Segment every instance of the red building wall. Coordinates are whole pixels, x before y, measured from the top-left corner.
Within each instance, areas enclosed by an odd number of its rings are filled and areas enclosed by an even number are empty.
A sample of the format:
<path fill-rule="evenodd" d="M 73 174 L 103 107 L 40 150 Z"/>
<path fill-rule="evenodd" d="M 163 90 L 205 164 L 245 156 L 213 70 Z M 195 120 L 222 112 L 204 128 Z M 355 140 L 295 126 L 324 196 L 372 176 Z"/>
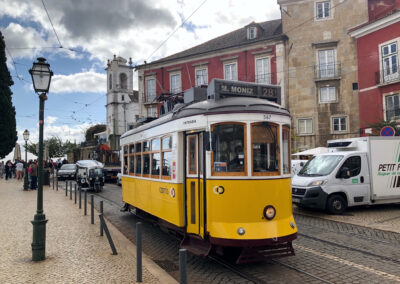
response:
<path fill-rule="evenodd" d="M 369 15 L 369 19 L 370 23 L 372 21 L 383 17 L 392 11 L 392 10 L 400 8 L 400 0 L 369 0 L 368 3 Z"/>
<path fill-rule="evenodd" d="M 357 40 L 358 68 L 359 98 L 360 123 L 361 128 L 366 128 L 371 124 L 381 121 L 384 117 L 383 94 L 400 90 L 400 83 L 394 83 L 379 87 L 380 69 L 379 45 L 390 40 L 400 37 L 400 23 L 397 23 L 369 34 L 362 37 Z"/>
<path fill-rule="evenodd" d="M 157 96 L 163 93 L 170 93 L 170 73 L 175 72 L 170 70 L 180 71 L 181 75 L 181 81 L 182 91 L 189 89 L 196 85 L 195 72 L 196 66 L 192 66 L 198 63 L 207 62 L 208 72 L 208 83 L 214 78 L 224 79 L 224 58 L 239 57 L 236 58 L 237 64 L 238 80 L 241 81 L 255 82 L 255 59 L 258 55 L 252 54 L 255 52 L 268 51 L 268 55 L 270 58 L 271 82 L 273 84 L 277 84 L 277 76 L 276 72 L 277 68 L 276 63 L 276 49 L 274 44 L 265 48 L 250 49 L 245 51 L 235 52 L 229 54 L 225 54 L 221 56 L 212 56 L 198 60 L 187 61 L 187 62 L 174 65 L 169 65 L 166 67 L 162 67 L 155 69 L 149 69 L 144 72 L 145 76 L 155 75 L 157 80 L 156 85 L 156 90 Z"/>

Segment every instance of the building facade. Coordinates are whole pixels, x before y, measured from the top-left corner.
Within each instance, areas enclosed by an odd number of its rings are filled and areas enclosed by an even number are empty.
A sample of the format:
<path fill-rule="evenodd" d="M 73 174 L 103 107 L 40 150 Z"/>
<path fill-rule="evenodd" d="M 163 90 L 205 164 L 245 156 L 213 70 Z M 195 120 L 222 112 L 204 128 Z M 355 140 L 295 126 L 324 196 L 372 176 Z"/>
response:
<path fill-rule="evenodd" d="M 292 117 L 292 150 L 297 151 L 326 145 L 326 140 L 360 136 L 360 131 L 357 78 L 357 57 L 355 40 L 348 35 L 349 29 L 368 21 L 368 4 L 366 0 L 278 0 L 281 10 L 283 32 L 288 38 L 285 45 L 286 61 L 285 69 L 287 73 L 286 80 L 286 97 Z"/>
<path fill-rule="evenodd" d="M 119 150 L 119 139 L 122 134 L 132 127 L 139 118 L 143 117 L 143 105 L 141 99 L 138 95 L 138 92 L 133 90 L 133 71 L 132 60 L 130 59 L 128 63 L 126 59 L 114 56 L 113 60 L 108 60 L 106 71 L 107 71 L 107 102 L 106 106 L 107 124 L 106 135 L 108 139 L 111 149 L 115 150 Z"/>
<path fill-rule="evenodd" d="M 359 81 L 359 116 L 362 135 L 367 135 L 372 134 L 371 125 L 379 123 L 383 121 L 397 121 L 400 117 L 400 83 L 399 60 L 400 34 L 400 0 L 386 0 L 382 1 L 374 0 L 370 0 L 368 4 L 369 17 L 369 21 L 351 30 L 350 34 L 357 42 L 358 71 Z"/>
<path fill-rule="evenodd" d="M 137 66 L 139 81 L 139 96 L 145 103 L 147 116 L 156 117 L 166 111 L 166 105 L 159 102 L 160 97 L 182 100 L 183 91 L 192 87 L 207 85 L 214 78 L 252 82 L 267 84 L 278 84 L 284 89 L 285 82 L 284 77 L 284 45 L 286 38 L 282 33 L 281 19 L 259 23 L 252 23 L 242 28 L 184 51 L 153 62 Z M 285 98 L 281 97 L 282 105 L 286 104 Z"/>

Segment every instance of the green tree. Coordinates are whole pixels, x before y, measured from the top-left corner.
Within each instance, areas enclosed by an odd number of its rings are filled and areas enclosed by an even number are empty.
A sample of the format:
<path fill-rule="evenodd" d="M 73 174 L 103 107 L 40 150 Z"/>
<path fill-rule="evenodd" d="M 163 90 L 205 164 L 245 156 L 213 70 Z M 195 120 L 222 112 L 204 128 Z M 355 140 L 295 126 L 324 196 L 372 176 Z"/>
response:
<path fill-rule="evenodd" d="M 85 134 L 85 138 L 86 142 L 90 142 L 94 140 L 94 134 L 102 132 L 106 130 L 106 125 L 102 124 L 98 124 L 93 126 L 92 126 L 87 129 Z"/>
<path fill-rule="evenodd" d="M 16 143 L 17 139 L 16 122 L 15 114 L 15 109 L 12 103 L 12 93 L 10 87 L 14 84 L 12 80 L 11 76 L 6 64 L 5 43 L 3 35 L 0 30 L 0 158 L 4 158 L 4 157 L 11 152 Z"/>
<path fill-rule="evenodd" d="M 44 141 L 44 142 L 47 148 L 48 146 L 49 152 L 49 158 L 57 157 L 61 157 L 65 155 L 69 152 L 74 150 L 77 147 L 76 144 L 69 141 L 64 142 L 58 137 L 52 137 L 48 139 Z M 32 143 L 27 145 L 27 151 L 35 155 L 38 155 L 37 150 L 37 143 Z"/>
<path fill-rule="evenodd" d="M 374 136 L 380 136 L 381 129 L 386 126 L 390 126 L 394 128 L 395 132 L 395 136 L 400 136 L 400 129 L 396 122 L 397 121 L 388 121 L 382 120 L 378 122 L 373 124 L 369 124 L 368 127 L 373 129 L 372 134 Z"/>

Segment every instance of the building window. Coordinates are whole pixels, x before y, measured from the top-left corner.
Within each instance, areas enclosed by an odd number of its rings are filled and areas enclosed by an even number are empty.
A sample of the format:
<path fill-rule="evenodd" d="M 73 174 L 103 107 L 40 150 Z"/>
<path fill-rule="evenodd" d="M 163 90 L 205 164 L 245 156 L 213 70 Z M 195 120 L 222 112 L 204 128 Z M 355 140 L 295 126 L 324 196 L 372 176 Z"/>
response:
<path fill-rule="evenodd" d="M 180 93 L 181 91 L 181 75 L 180 73 L 176 73 L 174 74 L 170 74 L 170 82 L 171 90 L 170 90 L 172 94 Z"/>
<path fill-rule="evenodd" d="M 312 118 L 305 118 L 303 119 L 298 119 L 298 133 L 299 135 L 303 135 L 312 134 L 313 132 L 313 122 Z"/>
<path fill-rule="evenodd" d="M 121 73 L 120 76 L 120 86 L 118 86 L 122 89 L 127 89 L 127 75 L 125 73 Z"/>
<path fill-rule="evenodd" d="M 316 17 L 317 19 L 321 19 L 330 18 L 331 12 L 331 6 L 330 1 L 324 1 L 322 2 L 316 2 Z"/>
<path fill-rule="evenodd" d="M 318 50 L 318 72 L 319 78 L 330 78 L 335 76 L 335 50 L 333 49 L 328 49 L 324 50 Z"/>
<path fill-rule="evenodd" d="M 271 83 L 270 63 L 270 58 L 266 57 L 262 58 L 256 58 L 256 76 L 255 81 L 256 83 L 269 84 Z"/>
<path fill-rule="evenodd" d="M 146 79 L 146 102 L 152 102 L 156 97 L 156 90 L 155 79 L 153 78 L 149 79 Z"/>
<path fill-rule="evenodd" d="M 348 130 L 347 123 L 347 117 L 345 116 L 341 116 L 339 117 L 332 117 L 332 126 L 333 132 L 344 132 Z"/>
<path fill-rule="evenodd" d="M 336 87 L 326 86 L 320 88 L 320 103 L 324 103 L 335 102 L 337 101 L 336 92 Z"/>
<path fill-rule="evenodd" d="M 121 95 L 121 101 L 124 101 L 124 95 Z"/>
<path fill-rule="evenodd" d="M 147 117 L 157 117 L 157 110 L 155 106 L 150 106 L 152 107 L 148 107 L 147 110 Z"/>
<path fill-rule="evenodd" d="M 237 65 L 235 61 L 234 63 L 232 63 L 224 64 L 224 79 L 229 80 L 237 80 Z"/>
<path fill-rule="evenodd" d="M 247 35 L 248 39 L 255 39 L 257 36 L 257 31 L 256 27 L 249 27 L 247 30 Z"/>
<path fill-rule="evenodd" d="M 390 95 L 385 97 L 385 102 L 386 116 L 386 120 L 389 121 L 397 119 L 399 116 L 400 118 L 400 109 L 399 98 L 399 94 L 394 94 L 396 95 Z"/>
<path fill-rule="evenodd" d="M 109 89 L 112 89 L 112 74 L 110 74 L 109 77 Z"/>
<path fill-rule="evenodd" d="M 196 86 L 207 85 L 208 83 L 208 72 L 207 68 L 199 68 L 195 70 L 196 78 Z"/>
<path fill-rule="evenodd" d="M 381 56 L 383 73 L 383 77 L 384 81 L 389 81 L 397 79 L 399 79 L 398 64 L 398 46 L 397 42 L 394 42 L 381 46 Z"/>

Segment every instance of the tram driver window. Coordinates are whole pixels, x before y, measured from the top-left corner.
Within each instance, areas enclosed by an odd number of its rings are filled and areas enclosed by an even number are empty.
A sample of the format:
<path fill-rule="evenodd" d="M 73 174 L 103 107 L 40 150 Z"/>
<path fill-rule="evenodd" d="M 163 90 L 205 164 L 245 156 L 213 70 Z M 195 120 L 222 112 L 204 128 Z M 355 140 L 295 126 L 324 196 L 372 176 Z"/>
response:
<path fill-rule="evenodd" d="M 215 149 L 213 155 L 213 169 L 214 173 L 222 172 L 239 173 L 245 173 L 245 145 L 244 124 L 231 124 L 222 124 L 214 126 L 213 131 L 213 139 L 215 139 Z"/>
<path fill-rule="evenodd" d="M 263 122 L 259 123 L 252 124 L 251 128 L 251 132 L 253 164 L 253 174 L 261 174 L 261 175 L 279 171 L 279 160 L 278 135 L 277 126 L 270 123 Z"/>

